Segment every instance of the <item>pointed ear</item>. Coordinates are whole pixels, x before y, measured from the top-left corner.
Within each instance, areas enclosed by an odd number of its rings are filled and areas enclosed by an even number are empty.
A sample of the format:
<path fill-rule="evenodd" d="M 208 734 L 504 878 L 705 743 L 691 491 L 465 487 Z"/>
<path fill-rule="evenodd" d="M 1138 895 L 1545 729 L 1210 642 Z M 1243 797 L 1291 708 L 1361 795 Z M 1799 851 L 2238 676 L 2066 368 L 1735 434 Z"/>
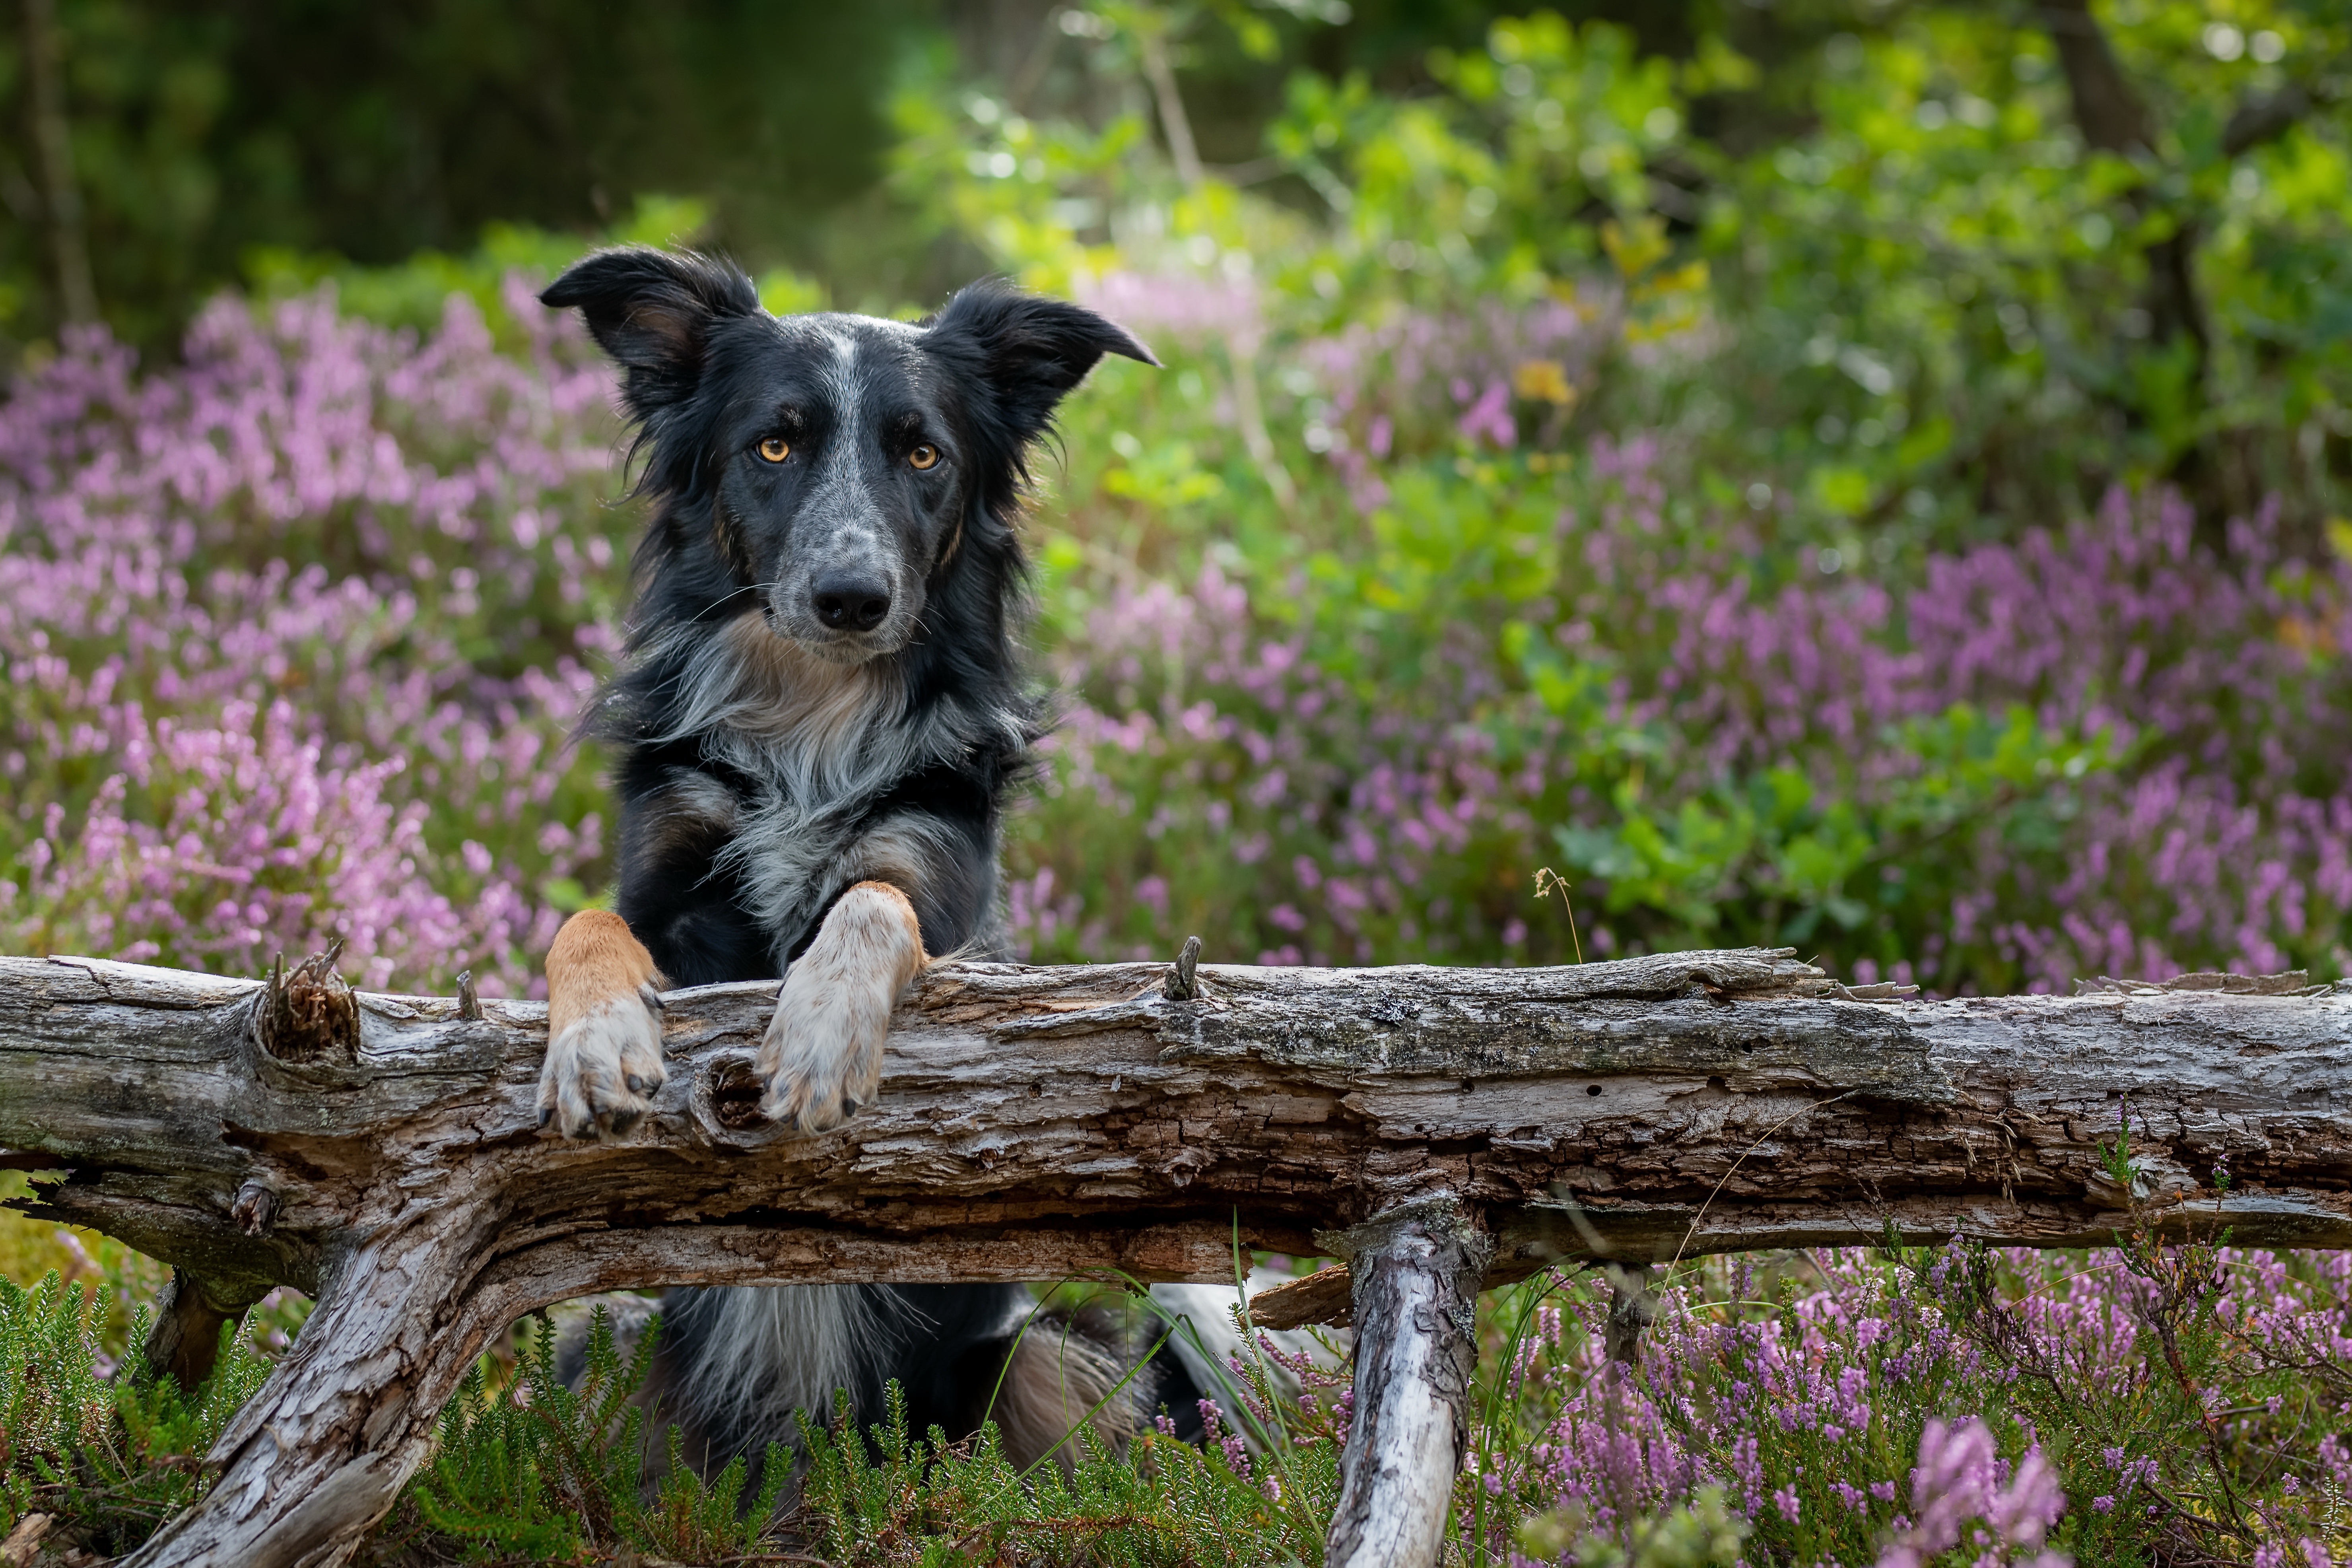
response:
<path fill-rule="evenodd" d="M 572 266 L 540 296 L 541 303 L 556 309 L 579 307 L 592 335 L 625 373 L 624 395 L 633 412 L 644 418 L 689 393 L 698 376 L 706 341 L 712 324 L 721 319 L 758 314 L 761 308 L 751 279 L 729 260 L 691 251 L 671 252 L 643 245 L 597 250 Z"/>
<path fill-rule="evenodd" d="M 925 346 L 934 354 L 967 366 L 994 395 L 1000 415 L 1018 440 L 1024 442 L 1045 434 L 1057 402 L 1087 374 L 1106 353 L 1157 366 L 1160 363 L 1150 350 L 1124 329 L 1088 310 L 1057 300 L 1027 293 L 997 279 L 964 288 L 929 324 Z"/>

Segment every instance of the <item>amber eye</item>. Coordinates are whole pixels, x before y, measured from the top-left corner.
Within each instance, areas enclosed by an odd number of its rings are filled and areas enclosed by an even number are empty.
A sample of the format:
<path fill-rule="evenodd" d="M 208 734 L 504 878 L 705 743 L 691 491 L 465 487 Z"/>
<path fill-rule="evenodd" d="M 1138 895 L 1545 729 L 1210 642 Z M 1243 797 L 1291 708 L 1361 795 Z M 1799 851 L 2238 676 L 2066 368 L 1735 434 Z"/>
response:
<path fill-rule="evenodd" d="M 757 449 L 761 458 L 770 463 L 781 463 L 790 455 L 791 447 L 787 441 L 778 437 L 772 437 L 761 442 Z"/>
<path fill-rule="evenodd" d="M 908 456 L 908 460 L 912 467 L 919 470 L 926 470 L 934 467 L 940 460 L 940 453 L 936 447 L 926 443 L 914 447 Z"/>

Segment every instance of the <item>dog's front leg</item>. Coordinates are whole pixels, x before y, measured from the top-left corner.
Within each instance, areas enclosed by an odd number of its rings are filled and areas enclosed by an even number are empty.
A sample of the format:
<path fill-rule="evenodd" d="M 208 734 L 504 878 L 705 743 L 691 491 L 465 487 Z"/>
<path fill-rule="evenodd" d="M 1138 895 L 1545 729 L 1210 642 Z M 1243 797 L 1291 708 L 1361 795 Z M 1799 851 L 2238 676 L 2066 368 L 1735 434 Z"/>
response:
<path fill-rule="evenodd" d="M 791 964 L 756 1065 L 766 1086 L 761 1110 L 806 1134 L 838 1126 L 877 1095 L 884 1041 L 896 1001 L 926 961 L 918 918 L 906 894 L 887 882 L 867 881 L 854 885 L 832 906 L 810 947 Z"/>
<path fill-rule="evenodd" d="M 650 1108 L 650 1097 L 663 1086 L 661 1007 L 656 963 L 620 916 L 608 911 L 585 910 L 568 920 L 547 955 L 550 1037 L 539 1089 L 540 1121 L 568 1138 L 586 1137 L 600 1130 L 623 1134 Z"/>

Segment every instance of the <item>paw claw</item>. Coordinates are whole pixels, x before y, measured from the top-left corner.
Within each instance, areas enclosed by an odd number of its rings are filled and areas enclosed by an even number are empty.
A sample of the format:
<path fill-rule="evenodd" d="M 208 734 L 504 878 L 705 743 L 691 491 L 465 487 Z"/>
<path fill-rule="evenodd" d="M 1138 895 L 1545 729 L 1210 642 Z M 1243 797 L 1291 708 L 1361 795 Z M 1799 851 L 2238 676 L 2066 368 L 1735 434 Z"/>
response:
<path fill-rule="evenodd" d="M 757 1068 L 768 1086 L 761 1102 L 761 1114 L 804 1135 L 831 1131 L 857 1114 L 877 1098 L 883 1042 L 887 1026 L 887 997 L 862 1008 L 843 1005 L 841 998 L 830 997 L 813 1004 L 788 986 L 768 1031 Z"/>
<path fill-rule="evenodd" d="M 540 1084 L 541 1127 L 553 1123 L 558 1135 L 571 1140 L 625 1134 L 651 1110 L 650 1098 L 667 1080 L 660 1064 L 661 1032 L 657 1016 L 644 1005 L 642 994 L 625 990 L 587 1009 L 551 1041 Z"/>

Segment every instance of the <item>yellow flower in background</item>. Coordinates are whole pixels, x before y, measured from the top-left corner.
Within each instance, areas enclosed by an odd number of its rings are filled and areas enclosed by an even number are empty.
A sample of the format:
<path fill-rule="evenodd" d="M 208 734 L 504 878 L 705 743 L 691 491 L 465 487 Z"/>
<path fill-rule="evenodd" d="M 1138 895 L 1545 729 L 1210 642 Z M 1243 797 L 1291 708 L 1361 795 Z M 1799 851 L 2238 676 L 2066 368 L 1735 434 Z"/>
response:
<path fill-rule="evenodd" d="M 1534 359 L 1518 363 L 1514 374 L 1514 386 L 1518 397 L 1532 401 L 1542 401 L 1563 406 L 1576 401 L 1577 392 L 1568 380 L 1564 366 L 1559 361 L 1549 359 Z"/>

